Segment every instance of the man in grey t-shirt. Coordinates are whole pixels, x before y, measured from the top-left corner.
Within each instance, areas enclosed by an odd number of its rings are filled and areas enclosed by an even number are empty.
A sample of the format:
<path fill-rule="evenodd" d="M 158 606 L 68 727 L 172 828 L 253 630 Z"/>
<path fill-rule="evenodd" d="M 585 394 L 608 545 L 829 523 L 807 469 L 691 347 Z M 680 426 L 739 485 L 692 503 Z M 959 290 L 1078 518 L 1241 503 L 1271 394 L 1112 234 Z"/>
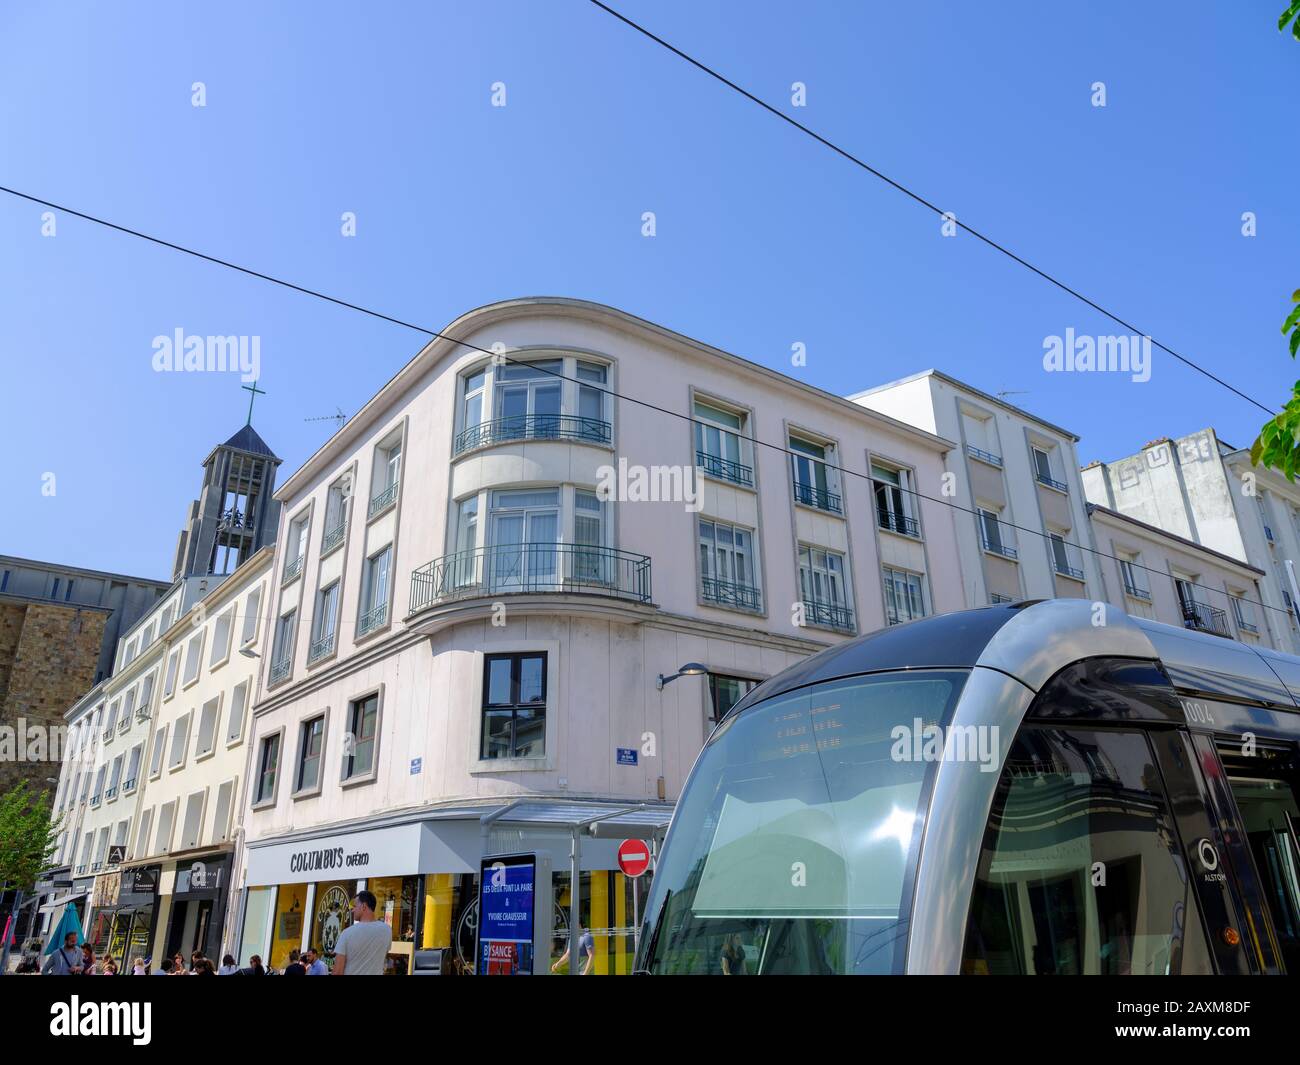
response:
<path fill-rule="evenodd" d="M 386 958 L 392 942 L 391 930 L 388 923 L 375 919 L 376 897 L 367 890 L 357 892 L 353 905 L 353 923 L 339 935 L 335 945 L 335 958 L 331 975 L 383 975 Z"/>

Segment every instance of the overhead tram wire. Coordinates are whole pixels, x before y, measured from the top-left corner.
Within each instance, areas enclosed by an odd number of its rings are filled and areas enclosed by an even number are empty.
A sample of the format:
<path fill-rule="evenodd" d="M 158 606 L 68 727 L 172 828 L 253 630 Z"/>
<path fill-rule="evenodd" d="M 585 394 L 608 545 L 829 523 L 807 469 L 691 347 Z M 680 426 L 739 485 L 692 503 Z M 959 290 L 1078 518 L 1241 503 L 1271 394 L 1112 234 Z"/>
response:
<path fill-rule="evenodd" d="M 595 6 L 773 115 L 941 217 L 946 213 L 943 209 L 895 179 L 891 178 L 850 152 L 746 89 L 711 67 L 599 0 L 588 0 Z M 949 220 L 967 233 L 1134 334 L 1147 337 L 1145 332 L 980 231 L 952 216 Z M 1278 412 L 1243 392 L 1214 373 L 1151 336 L 1153 345 L 1266 413 L 1272 419 Z"/>
<path fill-rule="evenodd" d="M 692 424 L 701 424 L 693 417 L 640 398 L 574 378 L 526 360 L 521 360 L 450 336 L 438 330 L 412 323 L 366 307 L 182 245 L 1 185 L 0 191 L 104 227 L 285 288 L 487 356 L 514 365 L 527 366 L 556 378 L 596 389 L 607 395 Z M 977 518 L 981 517 L 977 511 L 943 497 L 935 497 L 914 489 L 900 489 L 907 495 L 937 503 Z M 1130 561 L 1089 546 L 1062 539 L 1062 543 L 1078 550 L 1119 562 Z M 764 447 L 790 457 L 797 456 L 790 448 L 754 437 L 746 437 L 753 445 Z M 842 474 L 874 483 L 870 475 L 825 461 L 825 466 Z M 1048 533 L 999 519 L 1001 526 L 1049 540 Z M 1185 580 L 1188 586 L 1231 598 L 1225 591 Z M 1274 607 L 1261 601 L 1256 605 L 1294 617 L 1290 610 Z M 1131 566 L 1153 573 L 1163 572 L 1132 561 Z"/>

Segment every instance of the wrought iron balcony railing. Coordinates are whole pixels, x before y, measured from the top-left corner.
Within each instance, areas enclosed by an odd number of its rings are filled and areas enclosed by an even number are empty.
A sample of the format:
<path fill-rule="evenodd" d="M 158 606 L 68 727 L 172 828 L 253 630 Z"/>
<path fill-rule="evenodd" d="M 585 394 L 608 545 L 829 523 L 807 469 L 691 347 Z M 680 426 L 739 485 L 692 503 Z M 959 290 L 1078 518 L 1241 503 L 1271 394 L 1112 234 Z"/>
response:
<path fill-rule="evenodd" d="M 360 616 L 357 626 L 357 637 L 361 637 L 383 626 L 387 620 L 389 603 L 385 601 Z"/>
<path fill-rule="evenodd" d="M 966 448 L 968 454 L 988 464 L 1001 468 L 1003 465 L 1003 461 L 1001 457 L 997 455 L 968 444 Z"/>
<path fill-rule="evenodd" d="M 1181 605 L 1185 627 L 1225 637 L 1230 637 L 1224 610 L 1193 601 L 1183 601 Z"/>
<path fill-rule="evenodd" d="M 1055 573 L 1065 576 L 1081 581 L 1085 579 L 1083 571 L 1058 560 L 1054 562 Z"/>
<path fill-rule="evenodd" d="M 1149 589 L 1143 588 L 1135 584 L 1128 580 L 1125 580 L 1124 585 L 1126 594 L 1138 599 L 1146 601 L 1151 601 L 1151 596 Z"/>
<path fill-rule="evenodd" d="M 986 536 L 981 537 L 983 549 L 993 554 L 1013 560 L 1018 558 L 1018 552 L 1016 548 L 999 540 L 995 541 Z"/>
<path fill-rule="evenodd" d="M 748 584 L 724 581 L 706 577 L 701 580 L 703 597 L 707 602 L 752 611 L 762 611 L 762 593 L 757 587 Z"/>
<path fill-rule="evenodd" d="M 834 629 L 845 632 L 855 632 L 854 617 L 852 609 L 846 605 L 805 598 L 803 601 L 804 619 L 806 623 Z"/>
<path fill-rule="evenodd" d="M 832 513 L 842 514 L 842 500 L 839 495 L 795 480 L 793 485 L 796 501 L 801 504 Z"/>
<path fill-rule="evenodd" d="M 1055 489 L 1062 492 L 1067 492 L 1068 488 L 1066 484 L 1054 479 L 1048 474 L 1038 471 L 1036 477 L 1039 483 Z"/>
<path fill-rule="evenodd" d="M 390 486 L 373 497 L 370 502 L 367 516 L 372 517 L 383 511 L 394 502 L 400 485 L 400 481 L 394 481 Z"/>
<path fill-rule="evenodd" d="M 305 556 L 299 555 L 298 557 L 286 563 L 282 576 L 282 585 L 287 584 L 301 575 L 304 566 Z"/>
<path fill-rule="evenodd" d="M 309 649 L 308 662 L 313 662 L 330 654 L 334 650 L 336 636 L 334 631 L 320 637 L 311 644 Z"/>
<path fill-rule="evenodd" d="M 323 538 L 322 545 L 322 554 L 326 554 L 343 542 L 346 531 L 346 522 L 340 522 L 336 527 L 326 532 Z"/>
<path fill-rule="evenodd" d="M 288 676 L 292 667 L 292 658 L 288 656 L 272 663 L 270 670 L 270 682 L 274 683 Z"/>
<path fill-rule="evenodd" d="M 990 599 L 992 605 L 1008 604 L 1014 601 L 1012 597 L 1004 595 L 1000 593 L 992 593 Z"/>
<path fill-rule="evenodd" d="M 465 429 L 455 437 L 453 444 L 453 457 L 482 446 L 522 440 L 572 440 L 608 446 L 612 440 L 612 427 L 609 422 L 594 418 L 571 415 L 548 415 L 517 415 L 479 423 Z"/>
<path fill-rule="evenodd" d="M 711 476 L 747 487 L 753 487 L 753 472 L 750 467 L 697 449 L 696 456 L 696 465 Z"/>
<path fill-rule="evenodd" d="M 900 513 L 893 513 L 877 506 L 878 523 L 881 528 L 914 538 L 920 538 L 920 531 L 919 524 L 915 519 Z"/>
<path fill-rule="evenodd" d="M 651 600 L 651 558 L 603 546 L 551 543 L 509 543 L 461 551 L 435 560 L 417 569 L 412 576 L 410 610 L 412 614 L 442 602 L 500 594 L 541 593 L 570 593 L 593 594 L 646 602 Z"/>

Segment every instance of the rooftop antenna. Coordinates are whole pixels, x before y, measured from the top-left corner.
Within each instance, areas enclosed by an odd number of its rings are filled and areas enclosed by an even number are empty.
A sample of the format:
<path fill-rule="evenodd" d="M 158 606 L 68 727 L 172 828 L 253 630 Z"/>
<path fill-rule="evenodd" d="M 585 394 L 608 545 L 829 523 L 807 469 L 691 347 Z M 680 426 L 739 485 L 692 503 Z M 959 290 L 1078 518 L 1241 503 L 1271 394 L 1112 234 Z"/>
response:
<path fill-rule="evenodd" d="M 341 409 L 336 406 L 336 413 L 332 415 L 319 416 L 309 417 L 304 419 L 305 422 L 311 422 L 331 420 L 336 422 L 336 431 L 345 423 L 348 417 Z"/>
<path fill-rule="evenodd" d="M 1003 390 L 995 393 L 996 398 L 1004 401 L 1007 396 L 1026 394 L 1030 394 L 1029 390 L 1007 390 Z"/>

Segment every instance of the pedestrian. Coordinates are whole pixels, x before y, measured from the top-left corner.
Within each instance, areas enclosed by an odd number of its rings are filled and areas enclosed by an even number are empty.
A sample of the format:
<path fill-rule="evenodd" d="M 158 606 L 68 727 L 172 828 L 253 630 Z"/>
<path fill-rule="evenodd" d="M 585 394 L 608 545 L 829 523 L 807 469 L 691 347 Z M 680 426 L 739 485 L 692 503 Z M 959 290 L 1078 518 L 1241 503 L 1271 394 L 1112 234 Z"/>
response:
<path fill-rule="evenodd" d="M 172 961 L 172 975 L 188 975 L 188 971 L 186 965 L 183 954 L 178 950 L 173 956 Z"/>
<path fill-rule="evenodd" d="M 136 976 L 147 975 L 145 961 L 140 957 L 133 958 L 131 975 Z"/>
<path fill-rule="evenodd" d="M 300 952 L 295 949 L 290 951 L 289 959 L 288 963 L 283 971 L 283 975 L 298 976 L 306 976 L 306 967 L 300 959 Z"/>
<path fill-rule="evenodd" d="M 110 957 L 103 962 L 102 975 L 118 975 L 116 961 Z"/>
<path fill-rule="evenodd" d="M 197 972 L 199 967 L 199 963 L 205 959 L 205 957 L 202 950 L 196 950 L 192 952 L 190 966 L 191 973 Z"/>
<path fill-rule="evenodd" d="M 259 955 L 254 954 L 250 958 L 250 962 L 249 966 L 238 970 L 238 975 L 255 975 L 259 976 L 266 975 L 266 971 L 263 966 Z"/>
<path fill-rule="evenodd" d="M 161 962 L 159 969 L 150 975 L 172 975 L 172 968 L 173 964 L 171 960 L 164 957 Z"/>
<path fill-rule="evenodd" d="M 319 952 L 313 947 L 309 947 L 305 954 L 306 964 L 306 975 L 313 976 L 329 975 L 329 968 L 321 957 Z"/>
<path fill-rule="evenodd" d="M 222 965 L 218 971 L 218 975 L 235 975 L 238 971 L 238 967 L 234 958 L 231 954 L 228 953 L 223 956 Z"/>
<path fill-rule="evenodd" d="M 89 943 L 82 944 L 81 972 L 85 975 L 92 975 L 95 973 L 96 961 L 93 951 Z"/>
<path fill-rule="evenodd" d="M 211 960 L 205 957 L 201 957 L 197 962 L 194 971 L 194 975 L 201 976 L 217 976 L 216 970 Z"/>
<path fill-rule="evenodd" d="M 65 935 L 63 946 L 52 952 L 41 971 L 41 975 L 81 975 L 81 953 L 77 950 L 77 932 L 69 932 Z"/>
<path fill-rule="evenodd" d="M 580 959 L 583 965 L 581 975 L 587 975 L 591 973 L 594 961 L 594 940 L 590 931 L 584 928 L 579 924 L 578 950 Z M 569 960 L 570 951 L 567 945 L 564 952 L 551 967 L 551 973 L 556 973 L 559 967 Z"/>
<path fill-rule="evenodd" d="M 335 959 L 331 975 L 383 975 L 385 962 L 392 942 L 392 932 L 388 923 L 375 919 L 376 898 L 369 890 L 358 891 L 353 901 L 353 923 L 339 935 L 334 948 Z"/>

